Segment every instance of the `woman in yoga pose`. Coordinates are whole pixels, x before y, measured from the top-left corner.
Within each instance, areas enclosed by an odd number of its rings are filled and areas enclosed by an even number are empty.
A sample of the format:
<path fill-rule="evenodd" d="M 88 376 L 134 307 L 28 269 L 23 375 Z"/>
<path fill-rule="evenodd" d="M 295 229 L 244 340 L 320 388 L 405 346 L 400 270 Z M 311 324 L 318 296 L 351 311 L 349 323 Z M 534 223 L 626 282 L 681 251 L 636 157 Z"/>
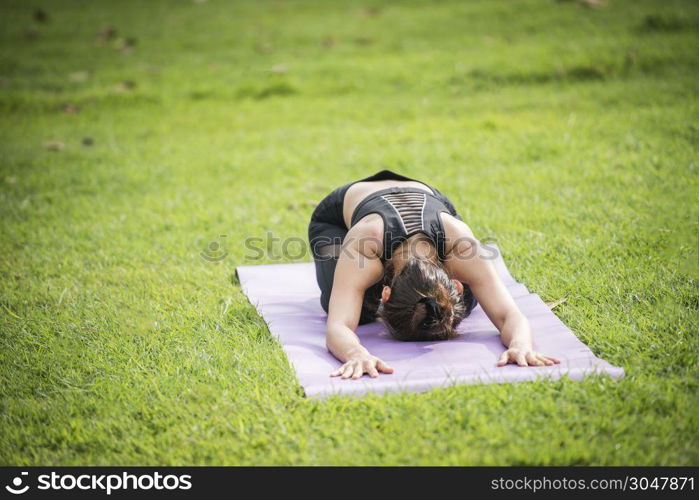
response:
<path fill-rule="evenodd" d="M 451 203 L 441 192 L 431 186 L 384 169 L 372 176 L 339 187 L 323 199 L 313 213 L 309 227 L 309 239 L 315 262 L 317 280 L 321 291 L 321 305 L 327 313 L 326 344 L 331 353 L 344 364 L 330 375 L 357 379 L 366 373 L 376 378 L 379 373 L 392 373 L 393 369 L 365 349 L 354 332 L 358 325 L 381 319 L 393 337 L 405 341 L 428 340 L 445 340 L 455 336 L 456 327 L 479 303 L 500 332 L 502 342 L 507 348 L 498 361 L 499 367 L 513 362 L 521 366 L 541 366 L 559 363 L 558 359 L 533 351 L 530 324 L 518 308 L 491 263 L 492 251 L 476 240 Z"/>

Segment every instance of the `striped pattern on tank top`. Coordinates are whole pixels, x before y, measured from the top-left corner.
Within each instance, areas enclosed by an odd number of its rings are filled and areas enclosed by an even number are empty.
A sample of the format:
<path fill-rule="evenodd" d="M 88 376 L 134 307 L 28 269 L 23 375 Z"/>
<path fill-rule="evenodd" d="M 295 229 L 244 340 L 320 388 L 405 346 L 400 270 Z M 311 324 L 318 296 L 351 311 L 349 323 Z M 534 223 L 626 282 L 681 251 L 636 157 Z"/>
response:
<path fill-rule="evenodd" d="M 404 228 L 406 235 L 409 235 L 416 231 L 425 230 L 424 225 L 424 210 L 426 202 L 426 194 L 422 193 L 406 192 L 401 192 L 382 195 L 381 197 L 390 204 L 393 209 L 398 213 Z"/>

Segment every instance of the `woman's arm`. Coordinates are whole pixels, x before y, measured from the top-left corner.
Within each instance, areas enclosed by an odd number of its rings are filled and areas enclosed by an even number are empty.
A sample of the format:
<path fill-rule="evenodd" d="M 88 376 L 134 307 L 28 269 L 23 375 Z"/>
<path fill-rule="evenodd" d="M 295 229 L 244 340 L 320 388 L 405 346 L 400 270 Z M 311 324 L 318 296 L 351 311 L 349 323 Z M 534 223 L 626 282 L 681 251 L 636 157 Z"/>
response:
<path fill-rule="evenodd" d="M 498 366 L 503 366 L 509 363 L 515 363 L 521 366 L 535 366 L 552 365 L 560 362 L 558 359 L 541 354 L 533 350 L 532 335 L 528 320 L 519 309 L 502 281 L 499 277 L 487 253 L 482 246 L 473 236 L 469 228 L 462 222 L 452 218 L 449 223 L 452 234 L 458 235 L 445 263 L 446 270 L 453 278 L 468 284 L 487 315 L 500 332 L 502 342 L 507 348 L 498 361 Z"/>
<path fill-rule="evenodd" d="M 358 325 L 365 290 L 380 280 L 383 274 L 383 266 L 378 255 L 381 240 L 367 236 L 366 225 L 363 224 L 352 229 L 345 238 L 346 243 L 343 248 L 336 267 L 329 304 L 326 332 L 326 344 L 329 351 L 344 364 L 330 375 L 345 378 L 359 378 L 365 373 L 377 378 L 379 372 L 392 373 L 392 369 L 381 360 L 372 355 L 363 347 L 354 331 Z"/>

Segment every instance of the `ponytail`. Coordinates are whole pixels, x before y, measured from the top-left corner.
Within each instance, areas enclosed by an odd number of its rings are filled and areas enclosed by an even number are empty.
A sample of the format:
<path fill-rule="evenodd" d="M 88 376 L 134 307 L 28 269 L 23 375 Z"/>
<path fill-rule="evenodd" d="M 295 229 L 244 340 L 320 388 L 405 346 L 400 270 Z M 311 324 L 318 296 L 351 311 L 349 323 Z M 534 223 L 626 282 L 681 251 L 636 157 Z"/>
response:
<path fill-rule="evenodd" d="M 389 300 L 381 304 L 379 315 L 393 337 L 399 340 L 409 341 L 426 340 L 444 340 L 456 336 L 456 327 L 466 315 L 468 311 L 461 294 L 440 265 L 425 260 L 410 259 L 396 276 L 392 275 L 393 267 L 387 267 L 391 272 L 391 294 Z"/>

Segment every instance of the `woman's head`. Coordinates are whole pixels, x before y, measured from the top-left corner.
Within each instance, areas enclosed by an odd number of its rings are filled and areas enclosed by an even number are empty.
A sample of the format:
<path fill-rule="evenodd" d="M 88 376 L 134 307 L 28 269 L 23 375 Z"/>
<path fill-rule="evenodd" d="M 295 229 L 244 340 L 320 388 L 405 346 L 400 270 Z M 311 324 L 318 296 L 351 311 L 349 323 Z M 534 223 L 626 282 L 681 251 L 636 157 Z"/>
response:
<path fill-rule="evenodd" d="M 379 315 L 394 338 L 405 341 L 434 340 L 445 340 L 456 336 L 456 327 L 467 314 L 468 310 L 463 300 L 463 285 L 456 280 L 451 280 L 444 269 L 440 265 L 425 259 L 410 258 L 394 277 L 390 263 L 387 272 L 390 284 L 384 287 Z"/>

